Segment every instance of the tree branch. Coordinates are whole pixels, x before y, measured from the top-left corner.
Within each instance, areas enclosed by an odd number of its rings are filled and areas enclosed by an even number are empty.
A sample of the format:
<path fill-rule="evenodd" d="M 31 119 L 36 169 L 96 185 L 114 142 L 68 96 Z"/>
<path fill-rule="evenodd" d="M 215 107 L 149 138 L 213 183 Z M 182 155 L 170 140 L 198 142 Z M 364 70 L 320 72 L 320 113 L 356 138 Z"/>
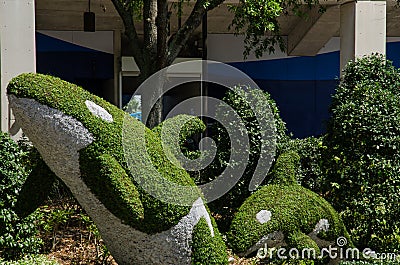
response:
<path fill-rule="evenodd" d="M 143 51 L 142 53 L 143 48 L 140 44 L 139 38 L 135 27 L 133 15 L 134 13 L 129 4 L 125 3 L 125 4 L 120 1 L 122 0 L 111 0 L 120 16 L 124 24 L 125 28 L 125 32 L 130 41 L 133 45 L 132 46 L 133 50 L 133 54 L 135 61 L 141 70 L 144 66 L 144 60 Z"/>
<path fill-rule="evenodd" d="M 207 2 L 203 0 L 197 0 L 193 9 L 187 20 L 185 21 L 184 25 L 180 28 L 176 34 L 170 42 L 168 48 L 168 54 L 167 63 L 168 65 L 172 63 L 178 55 L 182 48 L 186 43 L 189 38 L 197 27 L 201 24 L 203 15 L 205 14 L 205 12 L 213 9 L 225 1 L 223 0 L 216 0 Z"/>
<path fill-rule="evenodd" d="M 207 7 L 207 11 L 209 11 L 217 7 L 225 1 L 226 0 L 212 0 L 214 1 L 210 1 L 208 6 Z"/>

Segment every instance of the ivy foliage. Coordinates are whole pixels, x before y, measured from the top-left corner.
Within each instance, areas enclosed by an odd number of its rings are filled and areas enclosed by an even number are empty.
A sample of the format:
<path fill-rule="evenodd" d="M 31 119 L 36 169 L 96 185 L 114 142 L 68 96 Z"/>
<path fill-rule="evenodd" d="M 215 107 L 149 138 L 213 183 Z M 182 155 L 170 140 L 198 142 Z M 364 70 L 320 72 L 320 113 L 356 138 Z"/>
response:
<path fill-rule="evenodd" d="M 32 253 L 38 253 L 42 245 L 42 241 L 37 237 L 38 231 L 35 224 L 37 221 L 37 214 L 35 213 L 27 217 L 22 219 L 17 216 L 15 209 L 17 198 L 23 184 L 26 179 L 29 172 L 24 166 L 24 158 L 26 155 L 14 141 L 6 133 L 0 133 L 0 222 L 0 255 L 4 260 L 16 259 L 25 254 Z"/>
<path fill-rule="evenodd" d="M 400 185 L 400 71 L 381 55 L 371 55 L 349 63 L 343 71 L 343 76 L 334 96 L 331 108 L 332 116 L 329 122 L 326 139 L 326 144 L 329 155 L 326 161 L 327 176 L 331 186 L 329 198 L 335 208 L 343 212 L 343 219 L 347 224 L 353 238 L 359 247 L 368 247 L 377 251 L 400 251 L 400 245 Z"/>
<path fill-rule="evenodd" d="M 299 158 L 295 152 L 281 154 L 273 170 L 274 174 L 274 180 L 271 185 L 264 186 L 248 198 L 239 209 L 234 218 L 228 234 L 228 239 L 231 247 L 237 253 L 243 253 L 258 242 L 263 237 L 273 232 L 280 231 L 284 234 L 286 243 L 293 247 L 300 248 L 305 246 L 310 247 L 317 247 L 307 235 L 314 230 L 317 223 L 322 219 L 327 219 L 329 223 L 329 230 L 326 232 L 321 232 L 318 236 L 322 238 L 334 242 L 338 236 L 344 236 L 349 239 L 349 236 L 339 216 L 330 204 L 318 195 L 296 183 L 295 179 L 295 165 Z M 271 219 L 264 223 L 260 223 L 255 216 L 262 210 L 271 211 Z"/>

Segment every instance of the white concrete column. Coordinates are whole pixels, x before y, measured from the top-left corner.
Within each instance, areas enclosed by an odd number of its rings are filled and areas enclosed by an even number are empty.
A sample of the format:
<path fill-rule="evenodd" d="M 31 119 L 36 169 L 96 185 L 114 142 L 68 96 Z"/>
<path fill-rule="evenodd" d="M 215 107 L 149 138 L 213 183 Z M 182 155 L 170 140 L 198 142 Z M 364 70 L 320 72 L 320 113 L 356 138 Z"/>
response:
<path fill-rule="evenodd" d="M 5 132 L 9 131 L 13 121 L 10 111 L 6 94 L 6 88 L 8 83 L 11 79 L 19 74 L 26 72 L 36 72 L 35 39 L 35 9 L 34 0 L 2 0 L 0 3 L 0 63 L 1 91 L 0 95 L 1 101 L 1 130 Z"/>
<path fill-rule="evenodd" d="M 360 57 L 374 53 L 386 54 L 386 1 L 353 1 L 341 5 L 340 12 L 340 37 L 341 41 L 340 46 L 340 66 L 342 70 L 348 61 Z"/>

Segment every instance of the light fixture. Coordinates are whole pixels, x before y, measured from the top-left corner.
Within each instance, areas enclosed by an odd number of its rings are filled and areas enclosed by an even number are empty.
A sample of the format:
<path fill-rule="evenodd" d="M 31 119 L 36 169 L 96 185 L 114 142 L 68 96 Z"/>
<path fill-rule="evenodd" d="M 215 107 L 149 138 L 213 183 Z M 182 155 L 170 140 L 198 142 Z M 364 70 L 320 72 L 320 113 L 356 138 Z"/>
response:
<path fill-rule="evenodd" d="M 87 32 L 95 32 L 95 13 L 91 12 L 90 9 L 90 0 L 88 2 L 89 8 L 89 12 L 84 12 L 84 31 Z"/>

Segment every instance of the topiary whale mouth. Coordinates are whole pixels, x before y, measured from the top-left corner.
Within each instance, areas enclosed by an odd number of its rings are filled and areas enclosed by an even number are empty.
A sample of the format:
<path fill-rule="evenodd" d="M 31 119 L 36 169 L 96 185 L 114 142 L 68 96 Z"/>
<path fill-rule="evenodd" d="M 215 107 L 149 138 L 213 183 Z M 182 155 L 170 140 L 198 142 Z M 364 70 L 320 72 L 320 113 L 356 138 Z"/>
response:
<path fill-rule="evenodd" d="M 66 115 L 62 112 L 56 109 L 49 107 L 38 102 L 34 99 L 26 98 L 19 98 L 12 94 L 8 96 L 10 105 L 13 110 L 15 116 L 18 123 L 29 136 L 30 139 L 35 138 L 35 146 L 40 149 L 48 149 L 43 151 L 43 153 L 59 153 L 67 146 L 78 151 L 91 144 L 94 140 L 93 136 L 85 126 L 79 121 L 73 117 Z M 50 148 L 55 150 L 49 150 Z"/>

